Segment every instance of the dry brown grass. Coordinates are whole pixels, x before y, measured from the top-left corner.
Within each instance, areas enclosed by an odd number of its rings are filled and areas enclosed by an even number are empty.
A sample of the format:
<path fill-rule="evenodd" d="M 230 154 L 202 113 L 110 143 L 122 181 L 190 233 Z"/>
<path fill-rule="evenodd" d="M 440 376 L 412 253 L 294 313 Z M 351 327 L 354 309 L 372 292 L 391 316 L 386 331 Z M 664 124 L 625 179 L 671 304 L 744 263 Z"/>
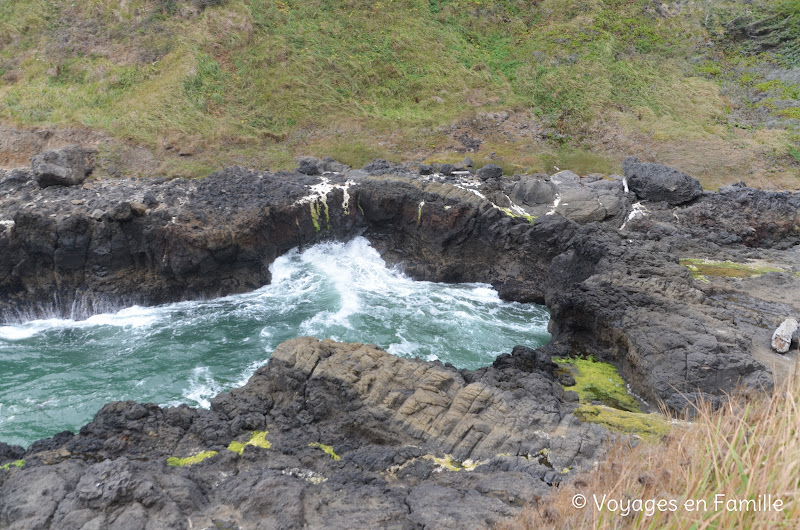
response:
<path fill-rule="evenodd" d="M 528 506 L 518 517 L 498 526 L 505 530 L 552 528 L 691 528 L 695 529 L 716 528 L 797 528 L 800 524 L 800 416 L 800 378 L 795 374 L 770 397 L 733 399 L 719 411 L 713 411 L 707 406 L 701 407 L 695 420 L 683 427 L 678 427 L 659 444 L 640 444 L 634 447 L 627 443 L 619 443 L 610 450 L 605 461 L 599 464 L 595 471 L 581 475 L 538 504 Z M 639 507 L 632 502 L 638 500 L 666 501 L 662 510 L 652 504 Z M 582 494 L 588 502 L 583 509 L 575 509 L 572 499 Z M 620 500 L 622 508 L 611 511 L 608 506 L 608 499 Z M 624 516 L 624 508 L 630 500 L 634 509 Z M 742 510 L 732 510 L 729 501 L 735 501 Z M 606 499 L 604 509 L 598 509 L 596 504 L 602 502 L 604 494 Z M 687 508 L 686 501 L 694 501 L 693 510 Z M 778 511 L 775 501 L 783 503 Z M 723 501 L 715 505 L 715 499 Z"/>

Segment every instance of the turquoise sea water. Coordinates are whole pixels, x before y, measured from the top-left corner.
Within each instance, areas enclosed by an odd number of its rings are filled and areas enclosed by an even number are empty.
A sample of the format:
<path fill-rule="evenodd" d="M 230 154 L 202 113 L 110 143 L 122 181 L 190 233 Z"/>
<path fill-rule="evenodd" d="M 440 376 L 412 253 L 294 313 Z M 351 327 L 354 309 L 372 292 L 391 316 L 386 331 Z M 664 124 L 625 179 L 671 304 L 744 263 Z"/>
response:
<path fill-rule="evenodd" d="M 107 402 L 127 399 L 164 405 L 209 406 L 209 400 L 221 391 L 244 384 L 254 371 L 268 360 L 273 349 L 284 340 L 304 335 L 343 341 L 373 343 L 396 355 L 449 362 L 460 368 L 476 368 L 490 364 L 497 355 L 509 352 L 517 344 L 535 347 L 550 341 L 546 331 L 549 315 L 541 305 L 502 302 L 491 287 L 484 284 L 444 284 L 414 281 L 387 267 L 366 239 L 358 238 L 348 243 L 324 243 L 301 251 L 293 251 L 273 262 L 273 283 L 251 293 L 204 301 L 184 302 L 155 307 L 131 307 L 112 314 L 96 315 L 84 321 L 54 319 L 0 326 L 0 441 L 23 446 L 66 429 L 77 431 Z"/>

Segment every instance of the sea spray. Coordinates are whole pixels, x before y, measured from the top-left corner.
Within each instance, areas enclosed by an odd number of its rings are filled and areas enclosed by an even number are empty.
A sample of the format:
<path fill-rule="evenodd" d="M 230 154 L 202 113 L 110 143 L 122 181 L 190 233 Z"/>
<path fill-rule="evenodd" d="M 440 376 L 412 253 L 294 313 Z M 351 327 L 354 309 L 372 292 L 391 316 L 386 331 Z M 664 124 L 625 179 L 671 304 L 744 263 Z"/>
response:
<path fill-rule="evenodd" d="M 211 398 L 221 391 L 244 384 L 253 372 L 267 361 L 273 349 L 287 339 L 307 335 L 344 341 L 373 343 L 396 355 L 453 363 L 456 367 L 473 369 L 490 364 L 497 355 L 509 352 L 517 343 L 534 347 L 550 340 L 546 332 L 549 314 L 539 305 L 502 302 L 490 286 L 483 284 L 445 284 L 413 281 L 396 270 L 388 269 L 376 250 L 364 238 L 357 238 L 345 244 L 331 242 L 287 253 L 271 264 L 272 284 L 252 292 L 205 301 L 183 302 L 155 307 L 130 307 L 117 312 L 94 315 L 86 320 L 50 319 L 0 326 L 0 441 L 24 445 L 66 429 L 78 430 L 107 402 L 126 399 L 170 405 L 208 406 Z"/>

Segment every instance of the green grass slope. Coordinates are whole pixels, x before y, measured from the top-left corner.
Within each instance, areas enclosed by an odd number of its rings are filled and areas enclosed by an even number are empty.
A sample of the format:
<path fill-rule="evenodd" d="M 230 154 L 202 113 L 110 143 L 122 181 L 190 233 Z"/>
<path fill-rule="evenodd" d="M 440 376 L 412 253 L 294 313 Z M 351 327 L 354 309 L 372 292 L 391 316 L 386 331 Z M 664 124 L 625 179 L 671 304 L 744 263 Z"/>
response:
<path fill-rule="evenodd" d="M 800 158 L 796 23 L 800 15 L 799 0 L 777 0 L 753 5 L 741 1 L 655 2 L 648 0 L 342 0 L 88 0 L 84 2 L 7 0 L 0 4 L 0 122 L 17 128 L 76 127 L 101 132 L 113 140 L 100 146 L 99 163 L 136 173 L 135 163 L 126 168 L 126 149 L 137 145 L 151 152 L 164 174 L 198 176 L 233 162 L 256 167 L 287 168 L 298 154 L 330 155 L 357 166 L 376 156 L 396 160 L 459 160 L 468 147 L 477 163 L 496 162 L 509 171 L 550 171 L 557 165 L 585 172 L 617 172 L 622 158 L 630 153 L 672 164 L 700 176 L 708 187 L 739 179 L 766 186 L 797 187 Z"/>

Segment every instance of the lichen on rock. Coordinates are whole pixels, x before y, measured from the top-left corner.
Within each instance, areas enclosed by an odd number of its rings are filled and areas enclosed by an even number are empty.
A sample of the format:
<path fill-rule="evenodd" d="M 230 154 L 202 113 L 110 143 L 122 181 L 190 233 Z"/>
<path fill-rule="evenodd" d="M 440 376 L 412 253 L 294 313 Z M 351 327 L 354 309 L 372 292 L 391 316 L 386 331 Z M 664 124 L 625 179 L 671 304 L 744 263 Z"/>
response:
<path fill-rule="evenodd" d="M 269 431 L 255 431 L 251 433 L 249 440 L 245 442 L 231 441 L 227 448 L 230 451 L 235 452 L 241 455 L 244 451 L 245 447 L 249 445 L 265 449 L 271 448 L 271 443 L 265 438 Z"/>
<path fill-rule="evenodd" d="M 23 458 L 12 462 L 9 462 L 1 466 L 0 465 L 0 470 L 8 470 L 12 467 L 21 468 L 26 464 L 26 462 Z"/>
<path fill-rule="evenodd" d="M 335 453 L 333 446 L 324 444 L 317 442 L 313 442 L 308 444 L 309 447 L 319 448 L 329 455 L 331 459 L 336 460 L 341 460 L 341 457 Z"/>
<path fill-rule="evenodd" d="M 195 455 L 187 457 L 182 458 L 176 457 L 169 457 L 167 460 L 167 466 L 179 467 L 183 466 L 196 464 L 206 459 L 214 456 L 219 453 L 216 451 L 204 451 Z"/>
<path fill-rule="evenodd" d="M 627 434 L 639 435 L 644 438 L 651 437 L 662 437 L 669 432 L 670 426 L 663 415 L 656 413 L 642 413 L 625 411 L 602 405 L 582 404 L 572 413 L 582 421 L 600 424 L 611 430 Z"/>
<path fill-rule="evenodd" d="M 433 470 L 436 472 L 448 471 L 452 472 L 463 471 L 473 471 L 478 467 L 489 463 L 492 459 L 477 460 L 471 459 L 467 459 L 461 462 L 454 459 L 451 454 L 446 454 L 440 458 L 434 454 L 427 454 L 418 458 L 414 458 L 407 461 L 401 465 L 393 466 L 387 470 L 391 474 L 395 475 L 406 467 L 420 459 L 434 462 L 437 467 Z M 497 455 L 498 457 L 503 456 L 512 456 L 508 453 L 504 455 Z"/>
<path fill-rule="evenodd" d="M 766 266 L 761 266 L 753 264 L 737 263 L 729 261 L 717 261 L 704 259 L 690 258 L 682 258 L 679 263 L 689 269 L 692 278 L 702 281 L 708 281 L 708 277 L 743 278 L 747 278 L 761 276 L 770 272 L 783 272 L 783 269 Z"/>

